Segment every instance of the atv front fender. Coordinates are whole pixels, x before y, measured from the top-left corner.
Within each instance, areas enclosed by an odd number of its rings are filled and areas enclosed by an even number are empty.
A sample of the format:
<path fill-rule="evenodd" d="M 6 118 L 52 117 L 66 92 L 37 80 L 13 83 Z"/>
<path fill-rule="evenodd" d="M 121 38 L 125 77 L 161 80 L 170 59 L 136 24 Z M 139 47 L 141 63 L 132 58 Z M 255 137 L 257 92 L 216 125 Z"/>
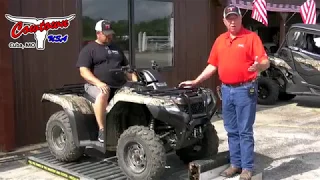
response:
<path fill-rule="evenodd" d="M 83 97 L 75 95 L 70 94 L 66 95 L 61 95 L 48 93 L 44 93 L 41 100 L 42 102 L 45 101 L 49 101 L 59 105 L 64 109 L 71 111 L 83 113 L 81 114 L 92 114 L 94 113 L 93 108 L 91 102 Z"/>

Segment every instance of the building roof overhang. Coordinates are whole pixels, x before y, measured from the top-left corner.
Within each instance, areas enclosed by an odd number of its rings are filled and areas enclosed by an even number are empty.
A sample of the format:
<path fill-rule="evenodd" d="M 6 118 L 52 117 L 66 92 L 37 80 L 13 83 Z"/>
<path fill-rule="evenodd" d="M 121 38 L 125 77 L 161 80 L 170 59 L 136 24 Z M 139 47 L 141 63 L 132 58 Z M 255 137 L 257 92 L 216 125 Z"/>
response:
<path fill-rule="evenodd" d="M 304 0 L 268 0 L 267 3 L 267 11 L 280 12 L 296 12 L 296 13 L 300 12 L 300 6 L 306 1 Z M 226 5 L 231 4 L 237 5 L 239 8 L 251 10 L 252 8 L 252 4 L 253 0 L 219 0 L 222 5 Z M 317 9 L 320 8 L 320 3 L 316 3 Z"/>

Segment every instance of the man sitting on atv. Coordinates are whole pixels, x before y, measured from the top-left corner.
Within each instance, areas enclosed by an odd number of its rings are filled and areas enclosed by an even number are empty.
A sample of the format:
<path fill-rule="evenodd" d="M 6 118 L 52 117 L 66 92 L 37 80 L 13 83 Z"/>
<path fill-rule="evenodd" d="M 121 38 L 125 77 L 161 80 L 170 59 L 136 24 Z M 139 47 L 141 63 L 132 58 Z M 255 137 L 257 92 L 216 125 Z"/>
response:
<path fill-rule="evenodd" d="M 96 119 L 98 124 L 99 130 L 99 134 L 98 139 L 100 142 L 104 142 L 103 134 L 104 128 L 103 120 L 105 119 L 106 108 L 108 104 L 108 102 L 113 96 L 116 90 L 126 83 L 128 78 L 130 80 L 136 81 L 137 79 L 136 75 L 132 74 L 127 74 L 127 78 L 122 73 L 110 72 L 109 70 L 114 68 L 118 68 L 128 65 L 128 61 L 122 50 L 117 47 L 112 41 L 114 32 L 111 28 L 110 22 L 106 20 L 101 20 L 97 22 L 95 27 L 97 39 L 93 42 L 88 43 L 80 52 L 76 66 L 79 68 L 80 74 L 87 82 L 84 87 L 86 92 L 93 98 L 96 100 L 93 106 Z"/>

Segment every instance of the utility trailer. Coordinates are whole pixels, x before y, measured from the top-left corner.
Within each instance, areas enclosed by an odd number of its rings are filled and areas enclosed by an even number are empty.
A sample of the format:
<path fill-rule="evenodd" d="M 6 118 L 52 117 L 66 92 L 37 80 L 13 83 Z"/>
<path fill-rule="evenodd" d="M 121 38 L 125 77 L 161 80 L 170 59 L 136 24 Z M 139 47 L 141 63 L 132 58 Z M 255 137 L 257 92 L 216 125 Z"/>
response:
<path fill-rule="evenodd" d="M 34 155 L 28 156 L 26 160 L 29 165 L 33 166 L 66 179 L 73 180 L 129 180 L 121 170 L 117 163 L 117 159 L 115 155 L 107 158 L 98 158 L 94 156 L 87 155 L 76 162 L 72 162 L 66 163 L 57 161 L 50 153 L 48 150 Z M 168 167 L 166 167 L 166 171 L 161 179 L 170 180 L 222 180 L 229 179 L 219 176 L 219 173 L 229 166 L 229 162 L 228 151 L 217 154 L 216 159 L 198 160 L 190 162 L 188 166 L 178 163 L 179 161 L 175 155 L 171 153 L 168 154 Z M 255 175 L 251 180 L 262 180 L 262 173 Z M 238 179 L 238 176 L 231 179 Z"/>

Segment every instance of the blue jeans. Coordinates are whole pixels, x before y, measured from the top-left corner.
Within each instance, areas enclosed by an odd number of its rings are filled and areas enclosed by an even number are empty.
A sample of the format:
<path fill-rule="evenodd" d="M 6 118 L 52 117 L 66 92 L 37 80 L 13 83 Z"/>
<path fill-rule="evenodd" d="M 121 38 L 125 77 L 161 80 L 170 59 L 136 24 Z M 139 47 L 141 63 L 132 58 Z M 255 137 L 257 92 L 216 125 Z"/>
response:
<path fill-rule="evenodd" d="M 227 86 L 223 84 L 221 87 L 222 95 L 222 114 L 224 122 L 224 126 L 227 132 L 230 155 L 230 163 L 234 166 L 240 168 L 249 170 L 253 170 L 254 162 L 254 144 L 253 129 L 253 125 L 255 121 L 256 112 L 257 96 L 257 83 L 255 82 L 253 83 L 249 83 L 242 86 L 237 87 L 233 87 Z M 249 94 L 250 88 L 255 88 L 255 92 L 253 94 Z"/>

